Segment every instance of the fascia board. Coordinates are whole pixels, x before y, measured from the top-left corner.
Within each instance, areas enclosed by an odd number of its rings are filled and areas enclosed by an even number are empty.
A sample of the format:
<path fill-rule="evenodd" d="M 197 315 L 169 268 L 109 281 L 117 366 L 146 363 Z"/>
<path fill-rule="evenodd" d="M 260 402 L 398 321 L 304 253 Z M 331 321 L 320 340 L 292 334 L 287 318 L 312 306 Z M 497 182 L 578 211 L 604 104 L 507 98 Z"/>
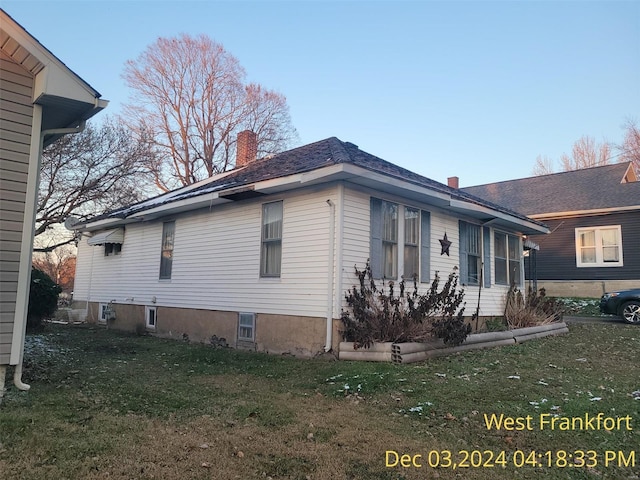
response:
<path fill-rule="evenodd" d="M 635 205 L 633 206 L 617 207 L 598 209 L 555 212 L 540 214 L 534 214 L 528 215 L 529 217 L 537 220 L 541 220 L 559 218 L 567 218 L 583 216 L 590 216 L 602 214 L 619 213 L 640 210 L 640 205 Z"/>
<path fill-rule="evenodd" d="M 117 227 L 132 222 L 128 222 L 124 219 L 118 218 L 107 218 L 109 219 L 104 219 L 93 222 L 84 223 L 80 223 L 73 225 L 73 230 L 78 231 L 92 231 L 96 230 L 109 228 L 113 227 Z"/>
<path fill-rule="evenodd" d="M 228 200 L 219 198 L 219 194 L 224 192 L 221 191 L 188 198 L 138 212 L 126 218 L 131 219 L 146 220 L 176 213 L 180 213 L 218 204 L 231 202 Z"/>

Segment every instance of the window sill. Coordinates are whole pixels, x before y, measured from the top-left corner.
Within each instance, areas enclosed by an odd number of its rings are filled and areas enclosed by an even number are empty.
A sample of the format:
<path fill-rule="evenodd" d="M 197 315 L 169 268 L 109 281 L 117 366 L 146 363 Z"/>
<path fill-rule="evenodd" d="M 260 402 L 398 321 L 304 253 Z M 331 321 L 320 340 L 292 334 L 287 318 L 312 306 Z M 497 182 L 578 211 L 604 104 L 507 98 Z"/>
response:
<path fill-rule="evenodd" d="M 579 264 L 578 263 L 577 268 L 611 268 L 624 267 L 623 263 L 598 263 L 596 264 Z"/>

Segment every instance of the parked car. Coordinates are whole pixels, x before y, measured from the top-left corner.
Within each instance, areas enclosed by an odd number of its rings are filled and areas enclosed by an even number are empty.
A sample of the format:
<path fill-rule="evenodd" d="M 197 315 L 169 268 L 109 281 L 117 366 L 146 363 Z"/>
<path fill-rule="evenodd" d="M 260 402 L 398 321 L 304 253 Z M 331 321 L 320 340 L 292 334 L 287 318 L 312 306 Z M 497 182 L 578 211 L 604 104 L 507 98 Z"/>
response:
<path fill-rule="evenodd" d="M 600 298 L 600 311 L 606 314 L 618 315 L 622 317 L 626 322 L 634 324 L 640 324 L 640 289 L 632 289 L 628 290 L 606 293 Z"/>

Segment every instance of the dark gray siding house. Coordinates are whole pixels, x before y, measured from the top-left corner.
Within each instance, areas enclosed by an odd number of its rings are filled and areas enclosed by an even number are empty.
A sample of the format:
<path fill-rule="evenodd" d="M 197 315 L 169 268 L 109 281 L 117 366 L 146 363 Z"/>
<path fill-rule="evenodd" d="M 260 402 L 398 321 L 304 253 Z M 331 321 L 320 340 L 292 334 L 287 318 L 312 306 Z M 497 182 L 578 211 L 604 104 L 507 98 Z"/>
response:
<path fill-rule="evenodd" d="M 0 9 L 0 400 L 4 391 L 6 369 L 8 365 L 15 365 L 14 382 L 18 388 L 28 389 L 21 381 L 21 372 L 28 301 L 40 155 L 43 147 L 53 142 L 62 135 L 80 131 L 87 119 L 106 107 L 107 102 L 99 99 L 101 95 L 76 75 L 8 15 L 5 11 Z"/>
<path fill-rule="evenodd" d="M 550 295 L 599 296 L 606 291 L 640 286 L 640 182 L 631 162 L 626 162 L 580 170 L 463 188 L 464 191 L 527 215 L 548 225 L 551 231 L 549 235 L 537 235 L 529 238 L 541 247 L 537 252 L 536 271 L 539 287 L 544 287 Z"/>

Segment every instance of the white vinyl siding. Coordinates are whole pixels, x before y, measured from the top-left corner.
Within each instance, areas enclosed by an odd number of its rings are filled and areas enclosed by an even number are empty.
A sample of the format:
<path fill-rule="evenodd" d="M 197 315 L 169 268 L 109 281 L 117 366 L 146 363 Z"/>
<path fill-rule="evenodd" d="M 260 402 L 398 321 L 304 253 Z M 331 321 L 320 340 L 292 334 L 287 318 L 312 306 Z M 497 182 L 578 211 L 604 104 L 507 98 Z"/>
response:
<path fill-rule="evenodd" d="M 125 246 L 117 263 L 103 256 L 100 250 L 94 254 L 84 238 L 79 245 L 74 299 L 107 302 L 112 299 L 135 304 L 149 304 L 153 296 L 157 298 L 157 305 L 187 308 L 325 317 L 327 309 L 328 246 L 330 210 L 325 200 L 337 201 L 337 187 L 329 189 L 311 189 L 281 197 L 283 209 L 281 275 L 279 279 L 260 278 L 261 217 L 263 201 L 245 201 L 217 206 L 209 210 L 183 214 L 176 219 L 174 258 L 170 282 L 158 281 L 159 250 L 163 225 L 160 220 L 127 225 Z"/>
<path fill-rule="evenodd" d="M 31 135 L 33 120 L 32 92 L 33 86 L 33 76 L 25 69 L 0 53 L 0 70 L 2 78 L 0 85 L 0 143 L 2 144 L 0 162 L 0 365 L 9 363 L 13 334 L 13 327 L 16 308 L 21 247 L 30 159 Z"/>
<path fill-rule="evenodd" d="M 585 228 L 576 228 L 575 232 L 576 242 L 576 261 L 577 267 L 616 267 L 623 266 L 622 247 L 622 234 L 620 225 L 614 226 L 591 227 Z"/>

